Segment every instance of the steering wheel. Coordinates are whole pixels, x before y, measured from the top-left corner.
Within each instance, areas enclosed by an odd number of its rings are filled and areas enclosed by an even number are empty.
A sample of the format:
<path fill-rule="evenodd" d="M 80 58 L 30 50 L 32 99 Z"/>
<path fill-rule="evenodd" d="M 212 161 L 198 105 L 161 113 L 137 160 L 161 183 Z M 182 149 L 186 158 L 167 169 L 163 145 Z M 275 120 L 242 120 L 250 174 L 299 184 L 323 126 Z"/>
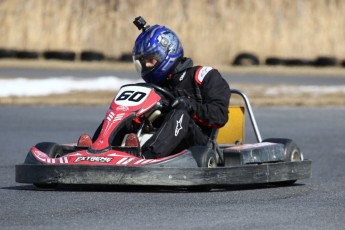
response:
<path fill-rule="evenodd" d="M 161 93 L 168 99 L 169 99 L 171 103 L 172 102 L 175 100 L 175 96 L 167 90 L 161 87 L 154 84 L 148 83 L 137 83 L 136 85 L 147 87 L 148 87 L 152 88 Z"/>
<path fill-rule="evenodd" d="M 171 103 L 175 100 L 175 96 L 167 90 L 161 87 L 151 83 L 136 83 L 135 85 L 151 88 L 152 88 L 159 93 L 160 93 L 165 97 L 163 98 L 167 99 L 167 103 L 165 102 L 162 103 L 163 107 L 166 108 L 171 109 Z M 151 124 L 150 128 L 154 128 L 152 126 L 151 120 L 148 124 Z"/>

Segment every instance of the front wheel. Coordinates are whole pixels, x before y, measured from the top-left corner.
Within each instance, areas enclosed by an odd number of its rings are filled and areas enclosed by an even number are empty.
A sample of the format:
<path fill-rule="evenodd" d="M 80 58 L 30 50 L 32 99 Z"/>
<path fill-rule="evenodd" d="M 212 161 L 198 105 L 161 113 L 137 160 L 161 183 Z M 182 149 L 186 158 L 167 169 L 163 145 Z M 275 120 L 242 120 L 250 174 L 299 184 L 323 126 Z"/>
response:
<path fill-rule="evenodd" d="M 60 157 L 64 155 L 62 148 L 59 144 L 51 142 L 42 142 L 35 145 L 35 147 L 41 151 L 45 153 L 51 158 L 56 158 Z"/>

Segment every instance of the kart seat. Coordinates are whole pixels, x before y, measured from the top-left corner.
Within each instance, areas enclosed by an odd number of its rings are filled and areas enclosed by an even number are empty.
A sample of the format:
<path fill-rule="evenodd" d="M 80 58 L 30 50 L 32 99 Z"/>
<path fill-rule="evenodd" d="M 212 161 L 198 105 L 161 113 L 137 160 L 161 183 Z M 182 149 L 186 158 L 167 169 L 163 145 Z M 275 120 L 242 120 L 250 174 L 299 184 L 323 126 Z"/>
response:
<path fill-rule="evenodd" d="M 227 123 L 222 128 L 218 129 L 217 128 L 217 132 L 213 134 L 215 139 L 218 144 L 218 145 L 223 146 L 236 144 L 240 144 L 244 143 L 245 139 L 245 111 L 244 107 L 240 106 L 230 106 L 229 109 L 229 118 Z"/>

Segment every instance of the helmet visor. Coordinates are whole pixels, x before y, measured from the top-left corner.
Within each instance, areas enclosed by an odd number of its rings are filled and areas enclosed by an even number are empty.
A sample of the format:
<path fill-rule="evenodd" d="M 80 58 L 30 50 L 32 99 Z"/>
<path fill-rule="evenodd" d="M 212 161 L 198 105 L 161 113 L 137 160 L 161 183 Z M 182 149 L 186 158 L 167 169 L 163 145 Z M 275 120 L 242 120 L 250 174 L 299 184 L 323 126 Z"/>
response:
<path fill-rule="evenodd" d="M 155 53 L 148 55 L 145 56 L 141 55 L 134 55 L 133 58 L 134 63 L 136 68 L 138 72 L 142 76 L 144 76 L 153 70 L 161 63 L 162 63 L 165 57 L 166 56 L 161 53 L 163 52 L 155 52 Z"/>

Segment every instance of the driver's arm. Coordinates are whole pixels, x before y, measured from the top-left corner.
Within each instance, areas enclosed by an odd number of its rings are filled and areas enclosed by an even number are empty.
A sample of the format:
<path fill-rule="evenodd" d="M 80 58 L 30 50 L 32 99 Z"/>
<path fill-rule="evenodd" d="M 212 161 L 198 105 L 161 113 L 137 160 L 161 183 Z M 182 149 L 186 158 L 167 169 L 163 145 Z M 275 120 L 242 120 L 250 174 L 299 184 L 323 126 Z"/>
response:
<path fill-rule="evenodd" d="M 221 127 L 225 125 L 228 120 L 228 110 L 230 99 L 230 87 L 228 83 L 227 83 L 216 69 L 211 69 L 205 76 L 202 80 L 203 81 L 198 83 L 200 88 L 203 103 L 195 103 L 195 112 L 194 117 L 197 121 L 203 125 L 207 126 L 216 127 Z"/>

